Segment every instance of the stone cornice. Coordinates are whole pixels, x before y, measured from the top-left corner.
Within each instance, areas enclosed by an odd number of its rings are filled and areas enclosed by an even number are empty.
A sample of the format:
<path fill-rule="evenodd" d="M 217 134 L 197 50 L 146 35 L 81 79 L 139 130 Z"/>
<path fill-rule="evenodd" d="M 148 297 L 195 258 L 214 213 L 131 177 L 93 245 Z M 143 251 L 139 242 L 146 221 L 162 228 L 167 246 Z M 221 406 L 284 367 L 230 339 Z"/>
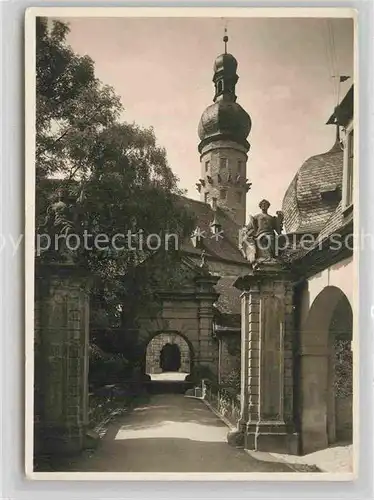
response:
<path fill-rule="evenodd" d="M 241 276 L 234 282 L 233 286 L 240 290 L 244 292 L 248 290 L 255 291 L 259 289 L 261 283 L 269 281 L 294 281 L 295 277 L 291 269 L 284 267 L 280 264 L 266 265 L 264 262 L 264 267 L 259 269 L 253 269 L 251 274 Z"/>

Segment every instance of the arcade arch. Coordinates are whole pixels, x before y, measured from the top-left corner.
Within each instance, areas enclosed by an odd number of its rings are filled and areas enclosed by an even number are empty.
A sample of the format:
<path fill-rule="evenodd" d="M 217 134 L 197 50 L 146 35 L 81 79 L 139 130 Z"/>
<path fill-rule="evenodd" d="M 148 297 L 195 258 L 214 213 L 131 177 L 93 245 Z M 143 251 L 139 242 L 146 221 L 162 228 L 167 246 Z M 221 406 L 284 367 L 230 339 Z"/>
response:
<path fill-rule="evenodd" d="M 325 448 L 339 441 L 352 441 L 352 309 L 349 301 L 341 289 L 333 286 L 327 286 L 318 295 L 313 302 L 306 321 L 300 335 L 300 367 L 301 439 L 303 454 Z"/>

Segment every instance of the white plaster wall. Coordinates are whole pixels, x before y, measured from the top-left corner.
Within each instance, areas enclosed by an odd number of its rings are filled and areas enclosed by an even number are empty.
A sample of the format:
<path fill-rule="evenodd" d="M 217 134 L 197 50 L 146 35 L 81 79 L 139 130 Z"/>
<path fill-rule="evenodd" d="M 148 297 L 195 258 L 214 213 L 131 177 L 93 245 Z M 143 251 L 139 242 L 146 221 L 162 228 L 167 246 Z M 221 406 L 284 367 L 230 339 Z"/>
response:
<path fill-rule="evenodd" d="M 303 294 L 301 301 L 301 325 L 305 324 L 310 308 L 316 298 L 326 286 L 334 286 L 340 289 L 346 296 L 353 310 L 354 300 L 354 292 L 355 274 L 353 257 L 348 258 L 343 260 L 338 263 L 328 267 L 321 272 L 311 277 L 307 281 L 308 285 Z"/>
<path fill-rule="evenodd" d="M 342 292 L 347 296 L 352 308 L 353 306 L 354 274 L 353 256 L 342 261 L 327 268 L 320 273 L 308 279 L 308 285 L 310 300 L 310 305 L 311 305 L 320 292 L 327 286 L 334 286 L 342 290 Z"/>

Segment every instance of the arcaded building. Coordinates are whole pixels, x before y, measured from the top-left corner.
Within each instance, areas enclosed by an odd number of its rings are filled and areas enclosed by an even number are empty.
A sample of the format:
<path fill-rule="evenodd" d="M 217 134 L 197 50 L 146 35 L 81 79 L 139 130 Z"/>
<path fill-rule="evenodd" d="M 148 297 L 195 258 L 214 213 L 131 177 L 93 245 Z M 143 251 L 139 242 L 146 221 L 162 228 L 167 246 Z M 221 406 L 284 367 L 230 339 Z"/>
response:
<path fill-rule="evenodd" d="M 297 241 L 309 240 L 312 242 L 288 252 L 287 259 L 296 277 L 295 286 L 295 358 L 296 416 L 301 435 L 302 451 L 307 452 L 323 448 L 339 440 L 352 440 L 352 408 L 353 386 L 352 382 L 354 285 L 355 274 L 353 254 L 353 193 L 354 138 L 353 85 L 327 123 L 336 127 L 337 135 L 335 143 L 329 151 L 312 157 L 302 165 L 288 188 L 283 201 L 285 228 L 287 235 L 295 236 Z"/>

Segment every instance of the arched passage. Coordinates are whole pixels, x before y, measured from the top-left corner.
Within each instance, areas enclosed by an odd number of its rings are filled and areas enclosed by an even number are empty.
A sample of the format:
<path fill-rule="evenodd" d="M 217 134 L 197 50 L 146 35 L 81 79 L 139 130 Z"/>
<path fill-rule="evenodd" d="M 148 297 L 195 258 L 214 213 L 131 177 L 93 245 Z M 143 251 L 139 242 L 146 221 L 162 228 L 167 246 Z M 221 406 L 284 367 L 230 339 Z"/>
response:
<path fill-rule="evenodd" d="M 191 372 L 191 350 L 189 345 L 183 337 L 177 333 L 157 333 L 149 342 L 146 348 L 146 373 L 149 375 L 156 375 L 167 372 L 168 373 L 173 372 L 183 374 L 186 376 Z"/>
<path fill-rule="evenodd" d="M 181 352 L 178 344 L 166 343 L 162 348 L 160 354 L 160 367 L 163 372 L 178 372 L 181 367 Z"/>
<path fill-rule="evenodd" d="M 351 349 L 352 333 L 352 308 L 345 294 L 338 287 L 328 286 L 323 289 L 315 299 L 309 311 L 308 317 L 300 336 L 300 391 L 302 452 L 306 453 L 325 448 L 334 443 L 341 440 L 350 440 L 352 436 L 352 353 Z"/>

